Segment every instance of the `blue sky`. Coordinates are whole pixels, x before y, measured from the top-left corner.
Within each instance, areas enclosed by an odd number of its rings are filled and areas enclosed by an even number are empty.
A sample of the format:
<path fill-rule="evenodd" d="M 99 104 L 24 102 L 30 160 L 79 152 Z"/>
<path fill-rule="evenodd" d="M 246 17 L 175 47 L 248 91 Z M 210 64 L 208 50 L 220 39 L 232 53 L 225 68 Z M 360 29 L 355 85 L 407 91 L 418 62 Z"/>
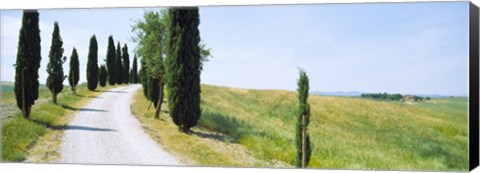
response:
<path fill-rule="evenodd" d="M 203 65 L 202 83 L 242 88 L 295 90 L 299 67 L 305 68 L 309 77 L 311 91 L 345 91 L 384 92 L 418 94 L 468 95 L 468 2 L 431 3 L 395 3 L 303 5 L 257 6 L 200 7 L 201 20 L 200 29 L 202 40 L 211 50 L 214 57 Z M 88 52 L 88 42 L 91 35 L 96 34 L 99 45 L 99 62 L 103 63 L 106 52 L 108 35 L 113 35 L 115 42 L 127 43 L 133 59 L 134 43 L 130 41 L 132 20 L 140 19 L 145 9 L 139 8 L 123 8 L 119 9 L 86 9 L 40 10 L 40 25 L 42 40 L 42 66 L 40 70 L 40 82 L 44 83 L 47 75 L 45 71 L 53 28 L 53 21 L 59 21 L 61 35 L 64 41 L 65 55 L 69 58 L 73 45 L 78 49 L 81 66 L 81 81 L 85 81 L 86 56 Z M 1 11 L 1 80 L 12 81 L 14 77 L 13 65 L 15 58 L 22 11 Z"/>

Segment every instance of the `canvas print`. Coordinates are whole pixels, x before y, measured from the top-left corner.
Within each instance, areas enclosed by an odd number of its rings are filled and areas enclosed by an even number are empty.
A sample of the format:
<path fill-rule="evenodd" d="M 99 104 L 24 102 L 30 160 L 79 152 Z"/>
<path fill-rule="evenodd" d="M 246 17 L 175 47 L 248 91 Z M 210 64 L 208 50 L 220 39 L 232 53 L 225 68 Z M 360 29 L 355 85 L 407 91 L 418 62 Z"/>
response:
<path fill-rule="evenodd" d="M 469 104 L 469 2 L 426 2 L 422 3 L 385 3 L 226 6 L 135 8 L 5 10 L 0 11 L 1 31 L 1 162 L 91 164 L 283 168 L 445 171 L 467 171 L 469 166 L 468 108 Z"/>

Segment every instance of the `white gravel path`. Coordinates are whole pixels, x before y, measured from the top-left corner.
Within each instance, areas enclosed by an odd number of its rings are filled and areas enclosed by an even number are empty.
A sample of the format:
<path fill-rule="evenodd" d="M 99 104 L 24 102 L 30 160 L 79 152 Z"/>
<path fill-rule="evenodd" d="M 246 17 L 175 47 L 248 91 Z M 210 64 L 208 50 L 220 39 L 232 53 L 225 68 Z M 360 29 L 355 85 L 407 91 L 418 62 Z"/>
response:
<path fill-rule="evenodd" d="M 132 98 L 136 90 L 140 88 L 140 85 L 130 85 L 128 86 L 116 88 L 106 92 L 94 99 L 87 105 L 79 111 L 65 131 L 63 138 L 60 152 L 62 156 L 60 163 L 97 164 L 117 164 L 140 165 L 182 165 L 173 156 L 166 152 L 153 140 L 143 131 L 141 126 L 137 119 L 131 115 L 130 107 Z"/>

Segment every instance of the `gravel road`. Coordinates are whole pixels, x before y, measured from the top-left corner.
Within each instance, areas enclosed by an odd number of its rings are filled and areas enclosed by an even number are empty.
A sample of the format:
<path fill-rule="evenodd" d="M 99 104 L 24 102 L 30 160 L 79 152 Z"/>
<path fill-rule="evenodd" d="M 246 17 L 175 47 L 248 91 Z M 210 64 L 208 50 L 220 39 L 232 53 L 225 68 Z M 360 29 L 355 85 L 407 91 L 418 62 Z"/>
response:
<path fill-rule="evenodd" d="M 128 85 L 130 86 L 121 87 L 110 90 L 95 98 L 87 105 L 80 110 L 71 123 L 65 130 L 60 151 L 63 159 L 58 162 L 63 163 L 96 164 L 117 164 L 140 165 L 182 165 L 173 156 L 166 152 L 153 140 L 144 132 L 138 120 L 131 115 L 130 107 L 132 98 L 136 90 L 140 88 L 140 85 Z"/>

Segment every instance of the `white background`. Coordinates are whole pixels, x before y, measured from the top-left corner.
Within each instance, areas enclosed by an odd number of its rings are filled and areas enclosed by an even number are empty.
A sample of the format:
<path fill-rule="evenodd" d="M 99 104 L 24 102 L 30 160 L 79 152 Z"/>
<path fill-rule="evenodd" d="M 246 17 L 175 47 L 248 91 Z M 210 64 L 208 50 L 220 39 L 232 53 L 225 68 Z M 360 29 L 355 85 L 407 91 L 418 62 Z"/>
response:
<path fill-rule="evenodd" d="M 265 0 L 230 0 L 226 1 L 216 0 L 161 0 L 154 1 L 150 0 L 101 0 L 97 1 L 91 0 L 42 0 L 38 1 L 32 0 L 1 0 L 0 9 L 53 8 L 82 8 L 86 7 L 90 8 L 97 7 L 136 7 L 159 6 L 187 6 L 198 5 L 202 6 L 207 5 L 225 5 L 280 4 L 313 3 L 351 3 L 374 2 L 418 2 L 426 0 L 336 0 L 338 1 L 330 0 Z M 227 172 L 232 173 L 247 172 L 270 173 L 300 173 L 349 172 L 353 173 L 382 172 L 402 172 L 400 171 L 370 171 L 348 170 L 328 170 L 310 169 L 306 170 L 296 169 L 280 169 L 236 168 L 220 168 L 198 167 L 174 167 L 152 166 L 131 166 L 109 165 L 78 165 L 56 164 L 36 164 L 14 163 L 0 163 L 0 172 L 4 173 L 9 172 L 20 172 L 18 173 L 29 172 L 41 173 L 43 172 L 54 173 L 58 172 L 63 173 L 67 172 L 72 173 L 101 172 L 105 173 L 110 172 L 120 173 L 145 172 L 156 172 L 154 173 L 165 172 L 214 173 L 223 173 Z M 480 0 L 472 0 L 473 3 L 480 7 Z M 480 173 L 480 168 L 476 168 L 473 172 Z M 434 0 L 437 1 L 444 1 L 442 0 Z"/>

